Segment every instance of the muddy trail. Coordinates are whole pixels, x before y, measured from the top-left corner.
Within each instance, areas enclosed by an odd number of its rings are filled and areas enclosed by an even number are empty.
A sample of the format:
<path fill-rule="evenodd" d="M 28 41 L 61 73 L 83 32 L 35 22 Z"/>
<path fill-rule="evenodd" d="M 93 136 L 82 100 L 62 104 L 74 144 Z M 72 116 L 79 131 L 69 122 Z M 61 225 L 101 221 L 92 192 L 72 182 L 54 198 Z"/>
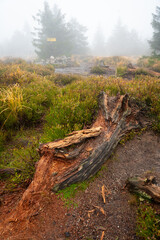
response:
<path fill-rule="evenodd" d="M 33 215 L 24 220 L 15 220 L 10 219 L 10 214 L 21 198 L 23 192 L 8 194 L 1 196 L 1 203 L 0 212 L 1 216 L 0 221 L 0 235 L 2 240 L 22 240 L 20 239 L 35 240 L 43 239 L 52 240 L 66 240 L 64 239 L 79 240 L 81 239 L 86 240 L 92 240 L 101 239 L 103 233 L 103 240 L 126 240 L 139 239 L 136 235 L 136 204 L 133 195 L 131 195 L 125 187 L 126 181 L 128 178 L 136 175 L 143 176 L 150 173 L 156 177 L 159 184 L 160 182 L 160 178 L 159 174 L 160 170 L 160 136 L 156 135 L 152 131 L 144 132 L 141 136 L 137 135 L 133 140 L 130 140 L 123 145 L 119 144 L 115 151 L 110 159 L 108 159 L 100 173 L 89 185 L 85 191 L 81 191 L 77 193 L 74 199 L 69 200 L 69 203 L 74 202 L 73 206 L 69 208 L 66 207 L 64 202 L 54 193 L 44 193 L 42 199 L 39 203 L 39 210 Z M 105 204 L 102 195 L 102 186 L 105 186 L 105 192 L 106 202 Z"/>
<path fill-rule="evenodd" d="M 83 63 L 79 66 L 75 67 L 68 67 L 60 68 L 62 67 L 55 68 L 55 73 L 62 74 L 72 74 L 85 76 L 96 75 L 100 75 L 91 73 L 91 69 L 96 65 L 92 64 L 89 64 Z M 131 80 L 137 75 L 146 75 L 160 78 L 160 73 L 146 68 L 143 68 L 143 72 L 140 67 L 134 66 L 133 68 L 132 64 L 130 69 L 130 67 L 128 68 L 126 73 L 123 74 L 123 78 L 126 80 Z M 102 74 L 104 77 L 115 76 L 117 75 L 117 70 L 116 66 L 100 66 L 102 69 L 106 71 L 106 73 Z"/>
<path fill-rule="evenodd" d="M 55 73 L 64 74 L 75 74 L 77 75 L 88 76 L 93 74 L 90 72 L 93 66 L 93 64 L 88 64 L 84 63 L 79 66 L 75 67 L 74 67 L 56 68 L 55 69 Z M 107 77 L 110 76 L 115 76 L 116 68 L 110 66 L 106 73 L 106 74 L 103 75 Z"/>

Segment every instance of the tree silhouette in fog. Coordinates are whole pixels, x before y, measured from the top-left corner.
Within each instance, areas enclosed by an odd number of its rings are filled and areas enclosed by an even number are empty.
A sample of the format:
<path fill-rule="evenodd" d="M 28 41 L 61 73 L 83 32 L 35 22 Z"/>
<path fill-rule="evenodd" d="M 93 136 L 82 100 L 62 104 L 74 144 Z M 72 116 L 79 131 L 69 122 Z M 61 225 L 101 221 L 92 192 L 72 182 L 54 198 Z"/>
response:
<path fill-rule="evenodd" d="M 31 58 L 34 54 L 34 49 L 32 43 L 32 38 L 31 29 L 28 23 L 26 22 L 22 30 L 15 30 L 10 39 L 1 44 L 0 49 L 1 49 L 0 56 L 3 57 L 16 57 L 27 58 L 27 59 Z"/>
<path fill-rule="evenodd" d="M 44 9 L 39 11 L 37 15 L 33 19 L 38 23 L 38 27 L 36 29 L 35 27 L 33 43 L 36 49 L 36 52 L 39 57 L 43 59 L 47 59 L 51 56 L 58 56 L 65 55 L 70 56 L 68 55 L 74 54 L 85 53 L 87 49 L 87 41 L 85 36 L 86 28 L 80 25 L 77 21 L 73 20 L 67 23 L 65 19 L 65 16 L 61 11 L 56 5 L 54 6 L 53 10 L 52 10 L 47 2 L 44 2 Z M 48 43 L 47 38 L 56 38 L 56 42 L 49 42 Z"/>
<path fill-rule="evenodd" d="M 156 9 L 156 14 L 153 14 L 153 18 L 152 23 L 151 23 L 154 30 L 152 39 L 153 40 L 149 41 L 151 48 L 152 49 L 154 54 L 160 54 L 160 7 L 157 6 Z"/>
<path fill-rule="evenodd" d="M 129 31 L 126 26 L 123 25 L 120 20 L 119 20 L 116 25 L 111 36 L 109 38 L 106 44 L 106 55 L 110 55 L 115 56 L 115 55 L 120 56 L 131 56 L 140 55 L 144 53 L 146 49 L 144 43 L 140 40 L 136 31 L 134 30 Z"/>

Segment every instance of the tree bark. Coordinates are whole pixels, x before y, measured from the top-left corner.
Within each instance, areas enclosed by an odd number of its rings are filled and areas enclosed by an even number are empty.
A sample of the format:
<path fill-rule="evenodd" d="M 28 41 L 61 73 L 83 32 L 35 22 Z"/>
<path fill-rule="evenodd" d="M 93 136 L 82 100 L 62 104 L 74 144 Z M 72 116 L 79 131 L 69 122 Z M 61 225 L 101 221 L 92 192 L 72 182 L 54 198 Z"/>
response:
<path fill-rule="evenodd" d="M 43 188 L 47 184 L 48 187 L 54 191 L 57 191 L 77 182 L 83 181 L 96 174 L 103 164 L 109 157 L 123 135 L 128 131 L 132 129 L 141 127 L 141 124 L 139 120 L 139 109 L 134 106 L 129 106 L 128 98 L 128 94 L 121 96 L 119 95 L 115 97 L 109 97 L 102 91 L 99 97 L 99 107 L 100 107 L 97 119 L 91 128 L 73 132 L 69 136 L 62 140 L 59 140 L 41 145 L 39 151 L 41 158 L 38 164 L 34 180 L 39 179 L 38 183 L 46 171 L 46 177 L 41 182 Z"/>
<path fill-rule="evenodd" d="M 132 129 L 144 127 L 141 121 L 141 116 L 139 108 L 135 103 L 129 103 L 129 98 L 127 94 L 122 96 L 118 95 L 115 97 L 109 97 L 102 91 L 99 96 L 99 110 L 97 118 L 90 129 L 85 129 L 73 132 L 63 140 L 58 140 L 49 143 L 43 144 L 39 147 L 40 159 L 37 165 L 35 174 L 33 180 L 26 191 L 24 193 L 18 205 L 11 218 L 15 219 L 19 218 L 23 219 L 26 217 L 32 216 L 39 208 L 41 196 L 44 195 L 44 192 L 57 191 L 70 185 L 87 179 L 96 174 L 103 164 L 108 159 L 121 138 L 125 134 Z"/>
<path fill-rule="evenodd" d="M 127 185 L 130 191 L 138 194 L 143 195 L 143 191 L 144 192 L 154 201 L 158 203 L 160 203 L 160 187 L 156 185 L 155 177 L 151 176 L 150 177 L 144 178 L 139 177 L 131 178 L 128 180 Z"/>

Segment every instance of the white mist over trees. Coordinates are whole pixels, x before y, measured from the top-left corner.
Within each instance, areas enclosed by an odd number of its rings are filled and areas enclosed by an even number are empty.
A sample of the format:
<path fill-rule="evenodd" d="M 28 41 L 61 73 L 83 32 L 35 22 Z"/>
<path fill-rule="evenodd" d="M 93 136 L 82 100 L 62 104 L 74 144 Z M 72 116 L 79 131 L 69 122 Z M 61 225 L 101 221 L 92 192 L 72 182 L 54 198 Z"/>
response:
<path fill-rule="evenodd" d="M 59 56 L 64 55 L 69 56 L 72 54 L 85 54 L 87 51 L 87 38 L 85 35 L 86 31 L 85 27 L 81 25 L 74 19 L 68 22 L 66 22 L 64 13 L 62 14 L 60 9 L 55 5 L 52 10 L 47 2 L 44 2 L 44 7 L 43 11 L 39 11 L 37 15 L 34 18 L 38 25 L 34 32 L 35 37 L 33 43 L 36 48 L 36 52 L 39 57 L 43 59 L 47 59 L 51 56 Z M 56 42 L 48 42 L 46 38 L 56 38 Z"/>
<path fill-rule="evenodd" d="M 108 56 L 119 55 L 134 56 L 147 55 L 151 53 L 149 50 L 149 43 L 154 53 L 159 54 L 160 50 L 159 44 L 160 42 L 160 7 L 157 7 L 157 11 L 153 16 L 153 22 L 152 19 L 152 14 L 155 10 L 158 3 L 154 0 L 152 3 L 148 0 L 134 0 L 126 1 L 128 0 L 117 1 L 119 0 L 107 1 L 102 0 L 94 1 L 92 5 L 90 0 L 86 1 L 60 0 L 47 0 L 44 5 L 44 0 L 15 0 L 13 5 L 13 0 L 5 0 L 0 2 L 0 22 L 1 26 L 0 51 L 0 57 L 7 56 L 27 58 L 36 57 L 35 49 L 38 57 L 46 59 L 52 55 L 55 56 L 78 54 L 80 55 L 89 54 L 101 56 Z M 57 38 L 57 42 L 47 42 L 46 38 Z M 29 22 L 29 25 L 22 30 L 24 21 Z M 57 3 L 58 7 L 51 8 L 53 3 Z M 118 17 L 122 20 L 117 23 Z M 152 38 L 152 27 L 154 32 Z M 33 29 L 34 25 L 37 28 Z M 92 47 L 90 42 L 93 42 Z M 35 34 L 32 36 L 31 32 Z M 33 20 L 32 16 L 35 16 Z M 152 20 L 152 26 L 150 24 Z M 99 26 L 96 27 L 99 22 Z M 94 31 L 95 35 L 93 36 Z"/>
<path fill-rule="evenodd" d="M 111 35 L 111 36 L 108 37 L 106 42 L 105 43 L 105 38 L 101 28 L 98 29 L 95 35 L 95 40 L 96 44 L 93 44 L 93 49 L 92 51 L 94 55 L 103 56 L 138 56 L 146 54 L 149 54 L 149 46 L 146 41 L 142 41 L 138 36 L 137 32 L 134 30 L 129 31 L 127 27 L 126 26 L 122 24 L 121 20 L 118 20 L 118 21 Z"/>
<path fill-rule="evenodd" d="M 24 30 L 16 30 L 11 37 L 11 38 L 3 43 L 1 43 L 0 50 L 0 57 L 13 57 L 30 58 L 34 55 L 34 49 L 32 43 L 32 38 L 31 29 L 28 23 L 25 23 L 23 29 Z"/>
<path fill-rule="evenodd" d="M 101 56 L 106 56 L 106 45 L 105 36 L 102 29 L 100 25 L 97 28 L 93 41 L 93 45 L 92 49 L 93 55 L 98 56 L 98 55 Z"/>

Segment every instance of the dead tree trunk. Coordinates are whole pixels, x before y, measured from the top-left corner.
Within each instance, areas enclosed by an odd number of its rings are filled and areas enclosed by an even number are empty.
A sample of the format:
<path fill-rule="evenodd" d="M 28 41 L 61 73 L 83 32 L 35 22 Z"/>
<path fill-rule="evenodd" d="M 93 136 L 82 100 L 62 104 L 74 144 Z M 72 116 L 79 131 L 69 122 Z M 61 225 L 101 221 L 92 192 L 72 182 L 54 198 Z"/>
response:
<path fill-rule="evenodd" d="M 21 209 L 26 209 L 31 210 L 31 205 L 37 205 L 37 196 L 45 191 L 51 191 L 49 190 L 57 191 L 77 182 L 83 181 L 94 175 L 100 169 L 102 165 L 109 157 L 123 135 L 132 129 L 141 127 L 141 124 L 139 116 L 139 108 L 134 104 L 129 104 L 128 95 L 109 97 L 102 91 L 99 98 L 99 110 L 97 118 L 90 129 L 86 129 L 79 131 L 72 132 L 69 136 L 62 140 L 59 140 L 41 145 L 39 151 L 41 157 L 37 165 L 36 171 L 33 180 L 28 188 L 25 192 L 18 206 L 19 212 L 22 213 Z"/>
<path fill-rule="evenodd" d="M 73 132 L 67 137 L 65 139 L 56 141 L 41 145 L 39 151 L 41 158 L 38 163 L 34 179 L 32 185 L 36 185 L 39 190 L 47 188 L 57 191 L 76 182 L 83 181 L 94 175 L 101 167 L 103 163 L 107 160 L 123 135 L 129 130 L 140 127 L 140 123 L 138 117 L 139 110 L 134 106 L 130 107 L 128 103 L 128 95 L 109 97 L 103 92 L 99 95 L 99 106 L 100 108 L 97 119 L 91 128 Z"/>

